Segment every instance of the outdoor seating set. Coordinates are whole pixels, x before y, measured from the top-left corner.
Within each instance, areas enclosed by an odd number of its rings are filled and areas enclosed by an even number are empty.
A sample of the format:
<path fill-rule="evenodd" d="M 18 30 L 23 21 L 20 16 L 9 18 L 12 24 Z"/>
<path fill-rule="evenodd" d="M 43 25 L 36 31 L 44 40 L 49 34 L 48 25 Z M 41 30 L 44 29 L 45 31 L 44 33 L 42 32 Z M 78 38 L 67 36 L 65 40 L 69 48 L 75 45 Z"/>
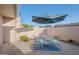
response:
<path fill-rule="evenodd" d="M 41 37 L 36 37 L 35 43 L 34 46 L 34 50 L 39 50 L 43 51 L 41 50 L 46 51 L 53 51 L 51 50 L 56 51 L 60 51 L 61 46 L 60 46 L 58 42 L 60 41 L 55 37 L 50 38 L 52 39 L 48 39 Z"/>

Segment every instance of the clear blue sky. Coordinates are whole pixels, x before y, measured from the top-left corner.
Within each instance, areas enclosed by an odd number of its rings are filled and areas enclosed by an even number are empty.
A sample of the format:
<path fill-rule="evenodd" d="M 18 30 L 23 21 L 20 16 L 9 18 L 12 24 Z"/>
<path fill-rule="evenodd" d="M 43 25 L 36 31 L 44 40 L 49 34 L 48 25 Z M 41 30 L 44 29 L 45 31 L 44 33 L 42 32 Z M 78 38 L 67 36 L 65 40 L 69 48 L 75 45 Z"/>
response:
<path fill-rule="evenodd" d="M 61 4 L 19 4 L 18 7 L 18 14 L 21 18 L 21 23 L 23 24 L 24 23 L 31 24 L 35 26 L 39 26 L 43 24 L 37 24 L 39 23 L 32 22 L 32 16 L 39 16 L 44 14 L 48 14 L 46 13 L 51 14 L 69 14 L 64 20 L 64 21 L 59 22 L 54 24 L 54 25 L 57 24 L 63 24 L 72 23 L 79 22 L 79 5 L 75 4 L 69 5 L 71 4 L 63 4 L 65 5 Z M 22 14 L 19 14 L 20 11 Z"/>

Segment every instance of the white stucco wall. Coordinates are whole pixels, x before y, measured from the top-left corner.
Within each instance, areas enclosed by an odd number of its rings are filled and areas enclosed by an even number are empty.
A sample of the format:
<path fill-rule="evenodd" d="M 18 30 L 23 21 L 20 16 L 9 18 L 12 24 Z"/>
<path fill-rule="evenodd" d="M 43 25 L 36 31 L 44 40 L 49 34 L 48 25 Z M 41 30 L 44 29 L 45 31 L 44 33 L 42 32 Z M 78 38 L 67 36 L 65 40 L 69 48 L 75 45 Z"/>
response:
<path fill-rule="evenodd" d="M 9 18 L 5 17 L 3 19 L 3 37 L 4 35 L 3 39 L 3 43 L 12 42 L 10 41 L 15 41 L 16 33 L 15 28 L 19 27 L 20 25 L 20 20 L 19 19 L 21 18 L 17 17 L 14 19 Z"/>
<path fill-rule="evenodd" d="M 6 17 L 15 18 L 16 17 L 16 13 L 17 7 L 15 4 L 0 4 L 0 15 Z"/>
<path fill-rule="evenodd" d="M 68 26 L 64 27 L 56 27 L 52 29 L 51 28 L 49 32 L 53 35 L 51 36 L 57 36 L 62 40 L 68 41 L 70 39 L 74 40 L 75 42 L 79 43 L 79 26 Z"/>
<path fill-rule="evenodd" d="M 13 4 L 0 4 L 0 44 L 8 42 L 12 41 L 10 40 L 14 40 L 15 36 L 15 31 L 13 30 L 14 28 L 20 26 L 15 24 L 18 23 L 17 10 L 17 5 Z M 13 38 L 14 39 L 12 39 L 12 38 Z"/>
<path fill-rule="evenodd" d="M 20 27 L 20 17 L 16 17 L 15 22 L 15 26 L 10 32 L 10 42 L 15 41 L 19 40 L 15 38 L 18 36 L 17 35 L 17 31 L 16 33 L 15 29 Z"/>

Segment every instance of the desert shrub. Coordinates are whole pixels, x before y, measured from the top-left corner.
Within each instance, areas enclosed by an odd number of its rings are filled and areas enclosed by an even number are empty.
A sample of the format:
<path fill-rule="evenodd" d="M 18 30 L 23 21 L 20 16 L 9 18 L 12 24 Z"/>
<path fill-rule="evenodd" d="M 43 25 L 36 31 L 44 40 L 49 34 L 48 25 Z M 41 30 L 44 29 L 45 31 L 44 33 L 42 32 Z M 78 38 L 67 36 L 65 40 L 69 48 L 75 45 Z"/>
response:
<path fill-rule="evenodd" d="M 28 41 L 28 37 L 26 35 L 22 35 L 21 37 L 20 35 L 20 40 L 26 42 Z"/>
<path fill-rule="evenodd" d="M 26 28 L 32 27 L 32 25 L 30 24 L 22 24 L 23 27 Z"/>

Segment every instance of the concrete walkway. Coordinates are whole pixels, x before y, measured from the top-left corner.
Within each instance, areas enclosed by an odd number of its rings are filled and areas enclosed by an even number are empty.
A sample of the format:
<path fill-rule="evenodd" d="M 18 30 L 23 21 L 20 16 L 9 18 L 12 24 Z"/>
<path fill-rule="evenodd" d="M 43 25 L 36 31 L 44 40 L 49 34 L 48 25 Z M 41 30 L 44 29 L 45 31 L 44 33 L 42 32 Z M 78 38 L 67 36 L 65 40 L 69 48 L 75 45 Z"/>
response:
<path fill-rule="evenodd" d="M 6 43 L 1 45 L 0 46 L 0 55 L 13 55 L 22 54 L 24 53 L 11 43 Z"/>
<path fill-rule="evenodd" d="M 14 43 L 14 47 L 15 46 L 25 54 L 32 52 L 32 47 L 33 41 L 31 42 L 32 41 L 27 42 L 23 42 L 19 40 L 19 41 L 12 42 L 13 45 Z"/>

